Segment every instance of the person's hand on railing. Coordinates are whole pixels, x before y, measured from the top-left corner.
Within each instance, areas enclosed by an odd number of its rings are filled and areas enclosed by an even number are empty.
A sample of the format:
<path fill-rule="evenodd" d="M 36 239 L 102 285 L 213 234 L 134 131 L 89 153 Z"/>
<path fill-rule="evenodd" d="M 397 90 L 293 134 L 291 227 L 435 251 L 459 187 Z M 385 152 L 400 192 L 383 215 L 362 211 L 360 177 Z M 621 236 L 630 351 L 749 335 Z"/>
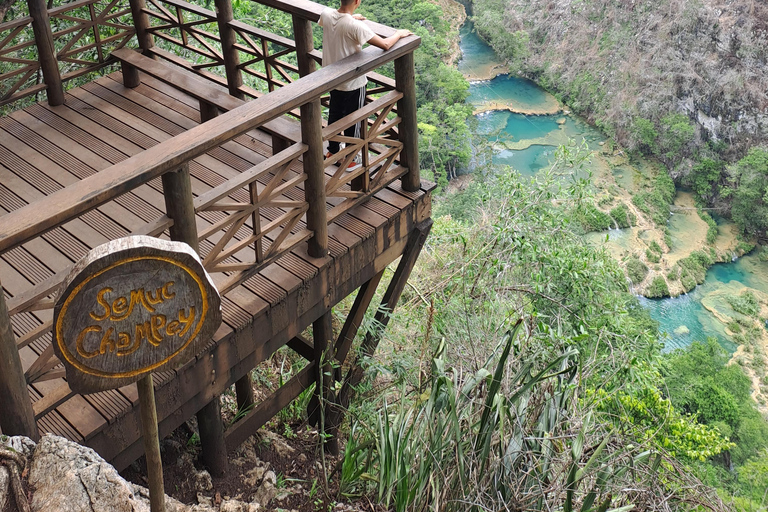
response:
<path fill-rule="evenodd" d="M 410 30 L 404 29 L 399 29 L 392 35 L 386 38 L 382 38 L 377 35 L 373 36 L 368 42 L 370 44 L 384 50 L 388 50 L 396 43 L 401 39 L 409 36 L 414 34 Z"/>

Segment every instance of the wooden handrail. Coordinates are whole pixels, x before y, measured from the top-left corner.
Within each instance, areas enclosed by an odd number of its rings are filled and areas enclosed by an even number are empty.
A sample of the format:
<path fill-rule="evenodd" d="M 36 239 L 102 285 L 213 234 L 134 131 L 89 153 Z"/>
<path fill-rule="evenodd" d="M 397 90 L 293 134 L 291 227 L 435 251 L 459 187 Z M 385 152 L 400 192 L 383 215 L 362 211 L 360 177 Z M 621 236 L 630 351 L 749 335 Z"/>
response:
<path fill-rule="evenodd" d="M 185 163 L 230 140 L 312 100 L 321 96 L 342 83 L 414 51 L 420 43 L 420 37 L 411 36 L 402 40 L 387 52 L 371 47 L 253 101 L 179 135 L 66 188 L 62 189 L 39 201 L 0 217 L 0 253 L 24 243 L 165 173 L 178 168 Z"/>
<path fill-rule="evenodd" d="M 292 0 L 288 1 L 280 0 L 258 0 L 258 3 L 275 8 L 293 15 L 301 17 L 315 23 L 319 20 L 320 15 L 325 6 L 319 4 L 309 0 Z M 396 29 L 369 20 L 365 22 L 376 34 L 382 37 L 388 37 L 394 33 Z"/>

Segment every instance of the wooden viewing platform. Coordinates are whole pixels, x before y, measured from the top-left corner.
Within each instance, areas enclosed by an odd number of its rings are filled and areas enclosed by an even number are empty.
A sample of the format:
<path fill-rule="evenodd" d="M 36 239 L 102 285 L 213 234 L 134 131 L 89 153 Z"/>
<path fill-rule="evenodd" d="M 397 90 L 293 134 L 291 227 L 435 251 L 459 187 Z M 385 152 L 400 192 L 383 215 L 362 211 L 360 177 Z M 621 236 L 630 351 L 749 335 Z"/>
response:
<path fill-rule="evenodd" d="M 223 324 L 205 349 L 181 368 L 154 374 L 160 435 L 166 435 L 197 413 L 205 460 L 214 474 L 224 471 L 226 450 L 235 447 L 313 383 L 327 396 L 330 358 L 344 362 L 386 266 L 403 256 L 382 302 L 393 309 L 431 225 L 430 184 L 419 181 L 412 52 L 421 41 L 412 35 L 385 53 L 375 47 L 326 68 L 316 69 L 321 52 L 312 47 L 312 26 L 323 7 L 310 1 L 260 1 L 293 16 L 294 39 L 283 38 L 234 20 L 227 0 L 216 0 L 216 13 L 180 0 L 76 1 L 48 9 L 44 0 L 28 0 L 30 17 L 2 23 L 0 32 L 0 104 L 10 104 L 46 90 L 48 100 L 26 106 L 0 118 L 0 278 L 5 296 L 0 298 L 0 427 L 4 433 L 36 436 L 47 431 L 89 446 L 121 470 L 143 453 L 136 385 L 82 396 L 71 392 L 51 345 L 52 308 L 60 284 L 74 264 L 94 246 L 136 233 L 187 242 L 196 249 L 222 296 Z M 304 369 L 228 429 L 221 424 L 218 396 L 235 383 L 240 407 L 253 403 L 249 371 L 285 344 L 310 361 Z M 330 89 L 360 74 L 370 74 L 369 96 L 365 108 L 327 128 L 322 120 L 321 107 Z M 338 337 L 332 336 L 330 308 L 359 288 L 355 303 Z M 61 83 L 120 60 L 122 69 L 65 92 Z M 361 375 L 353 368 L 345 377 L 337 400 L 343 407 Z M 325 145 L 331 138 L 346 143 L 346 149 L 331 159 L 324 159 Z M 339 132 L 362 120 L 361 139 L 342 137 Z M 337 425 L 339 407 L 329 405 L 325 417 L 332 434 Z M 394 60 L 395 81 L 373 72 Z M 362 341 L 362 352 L 371 355 L 378 342 L 374 334 Z M 386 38 L 394 29 L 371 23 L 375 31 Z M 69 21 L 72 26 L 51 28 L 53 18 Z M 362 165 L 347 169 L 356 153 L 362 154 Z M 37 60 L 19 57 L 34 46 Z M 299 335 L 313 325 L 312 341 Z M 37 72 L 46 79 L 43 85 L 33 80 Z"/>

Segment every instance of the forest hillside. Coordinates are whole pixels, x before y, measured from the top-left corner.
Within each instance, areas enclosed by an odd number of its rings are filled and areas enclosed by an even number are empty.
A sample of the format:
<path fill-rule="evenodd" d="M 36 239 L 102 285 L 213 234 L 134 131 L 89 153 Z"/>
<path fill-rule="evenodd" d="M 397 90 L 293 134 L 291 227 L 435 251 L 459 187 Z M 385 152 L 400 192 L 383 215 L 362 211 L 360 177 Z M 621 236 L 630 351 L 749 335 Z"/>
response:
<path fill-rule="evenodd" d="M 661 159 L 677 183 L 693 187 L 702 204 L 721 207 L 727 215 L 744 173 L 731 165 L 768 141 L 768 7 L 765 2 L 752 0 L 634 1 L 587 0 L 569 1 L 535 0 L 478 0 L 473 4 L 475 25 L 481 36 L 490 42 L 498 54 L 509 60 L 512 72 L 534 79 L 615 139 L 619 146 Z M 741 225 L 748 234 L 764 236 L 765 224 L 754 229 Z"/>

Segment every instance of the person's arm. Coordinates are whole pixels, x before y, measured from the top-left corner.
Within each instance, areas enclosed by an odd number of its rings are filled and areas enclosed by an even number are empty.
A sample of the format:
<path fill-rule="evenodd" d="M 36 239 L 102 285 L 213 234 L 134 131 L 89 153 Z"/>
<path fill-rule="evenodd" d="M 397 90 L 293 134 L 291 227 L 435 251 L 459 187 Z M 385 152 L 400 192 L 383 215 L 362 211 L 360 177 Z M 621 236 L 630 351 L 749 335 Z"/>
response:
<path fill-rule="evenodd" d="M 412 35 L 411 31 L 405 29 L 401 29 L 396 31 L 393 35 L 386 38 L 382 38 L 378 35 L 374 35 L 371 39 L 368 40 L 368 43 L 384 50 L 388 50 L 402 38 Z"/>

